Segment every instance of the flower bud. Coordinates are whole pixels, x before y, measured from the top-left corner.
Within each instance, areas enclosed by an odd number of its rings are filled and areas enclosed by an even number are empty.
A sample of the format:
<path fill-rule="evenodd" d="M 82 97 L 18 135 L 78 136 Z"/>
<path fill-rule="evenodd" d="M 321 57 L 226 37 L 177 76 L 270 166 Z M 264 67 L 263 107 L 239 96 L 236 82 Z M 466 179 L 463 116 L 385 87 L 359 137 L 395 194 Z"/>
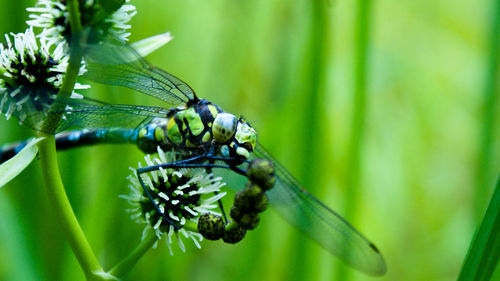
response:
<path fill-rule="evenodd" d="M 245 237 L 246 231 L 246 230 L 236 223 L 233 223 L 228 225 L 224 231 L 223 237 L 223 241 L 227 243 L 234 244 L 240 241 Z"/>
<path fill-rule="evenodd" d="M 262 189 L 267 190 L 271 189 L 274 185 L 275 181 L 275 172 L 273 164 L 269 160 L 261 159 L 256 159 L 249 164 L 247 171 L 247 175 L 250 180 L 259 185 Z"/>
<path fill-rule="evenodd" d="M 250 230 L 255 229 L 258 225 L 260 221 L 259 215 L 256 213 L 247 213 L 243 215 L 238 222 L 241 226 L 243 229 Z"/>
<path fill-rule="evenodd" d="M 209 240 L 216 240 L 221 239 L 224 232 L 224 228 L 225 226 L 221 216 L 213 213 L 205 213 L 200 216 L 198 222 L 198 230 L 201 235 L 205 238 Z"/>

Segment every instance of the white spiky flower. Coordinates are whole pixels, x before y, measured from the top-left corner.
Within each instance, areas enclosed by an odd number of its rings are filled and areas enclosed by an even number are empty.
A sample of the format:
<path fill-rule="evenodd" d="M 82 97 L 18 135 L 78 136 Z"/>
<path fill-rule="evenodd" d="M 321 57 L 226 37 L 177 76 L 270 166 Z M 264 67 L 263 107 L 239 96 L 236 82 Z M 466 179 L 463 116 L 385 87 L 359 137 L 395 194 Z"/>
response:
<path fill-rule="evenodd" d="M 202 235 L 196 231 L 199 216 L 206 213 L 213 213 L 217 206 L 216 202 L 224 196 L 227 192 L 220 192 L 221 187 L 225 185 L 221 178 L 206 173 L 204 169 L 161 169 L 140 175 L 154 202 L 161 212 L 172 222 L 181 227 L 177 229 L 163 218 L 146 194 L 137 177 L 136 169 L 130 168 L 133 174 L 128 177 L 130 194 L 119 196 L 129 201 L 132 206 L 132 218 L 138 223 L 146 225 L 143 236 L 147 233 L 148 226 L 153 228 L 158 239 L 164 238 L 171 255 L 173 254 L 171 246 L 175 237 L 180 250 L 185 251 L 185 247 L 181 237 L 191 239 L 197 247 L 201 248 L 200 243 L 203 239 Z M 145 165 L 151 166 L 175 161 L 175 152 L 163 152 L 158 146 L 158 153 L 152 159 L 150 154 L 145 156 Z M 138 166 L 141 168 L 143 164 L 139 162 Z"/>
<path fill-rule="evenodd" d="M 0 113 L 4 113 L 8 120 L 11 116 L 15 116 L 19 119 L 20 123 L 28 122 L 35 120 L 25 120 L 28 114 L 38 111 L 42 112 L 49 108 L 56 98 L 56 95 L 62 85 L 63 77 L 68 65 L 68 57 L 64 55 L 63 47 L 60 43 L 52 52 L 49 52 L 47 44 L 43 42 L 38 43 L 31 27 L 23 33 L 5 35 L 6 44 L 0 44 Z M 75 89 L 85 89 L 90 87 L 87 85 L 83 85 L 76 83 Z M 71 98 L 81 98 L 81 95 L 73 92 Z M 79 74 L 81 75 L 85 72 L 85 68 L 82 66 Z M 35 126 L 37 124 L 27 124 Z"/>
<path fill-rule="evenodd" d="M 129 0 L 125 0 L 125 4 L 121 5 L 118 9 L 103 17 L 102 14 L 106 12 L 104 8 L 99 5 L 99 1 L 90 0 L 80 1 L 79 7 L 81 18 L 82 26 L 87 27 L 92 27 L 94 34 L 101 37 L 111 34 L 126 41 L 131 33 L 127 31 L 131 26 L 129 22 L 136 13 L 136 9 L 134 5 L 128 4 Z M 30 20 L 26 21 L 28 25 L 35 27 L 44 28 L 40 36 L 42 41 L 46 41 L 49 46 L 57 45 L 63 42 L 65 43 L 69 41 L 71 34 L 71 30 L 69 22 L 69 13 L 66 4 L 56 0 L 39 0 L 34 7 L 27 8 Z"/>

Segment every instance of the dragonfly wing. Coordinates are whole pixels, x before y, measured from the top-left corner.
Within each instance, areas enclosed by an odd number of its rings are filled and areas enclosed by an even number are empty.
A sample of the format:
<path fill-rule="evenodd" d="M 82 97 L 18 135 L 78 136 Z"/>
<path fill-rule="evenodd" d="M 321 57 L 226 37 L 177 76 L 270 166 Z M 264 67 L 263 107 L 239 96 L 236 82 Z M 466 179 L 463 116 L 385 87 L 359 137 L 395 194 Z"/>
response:
<path fill-rule="evenodd" d="M 72 98 L 62 101 L 58 99 L 51 103 L 53 106 L 43 111 L 30 111 L 21 118 L 18 117 L 22 123 L 36 130 L 48 133 L 57 133 L 72 127 L 78 127 L 88 129 L 112 128 L 133 129 L 152 120 L 154 117 L 165 118 L 169 109 L 157 107 L 111 104 L 104 103 L 96 100 L 85 98 Z M 51 119 L 60 121 L 55 122 L 51 122 Z M 61 116 L 61 118 L 55 118 Z"/>
<path fill-rule="evenodd" d="M 184 104 L 196 98 L 194 92 L 190 86 L 176 77 L 164 71 L 153 66 L 138 54 L 136 50 L 117 39 L 112 39 L 105 42 L 94 44 L 88 44 L 84 46 L 85 59 L 87 71 L 84 77 L 99 83 L 122 86 L 135 90 L 162 100 L 172 106 Z"/>
<path fill-rule="evenodd" d="M 324 248 L 344 261 L 353 267 L 371 275 L 383 275 L 386 271 L 386 265 L 378 249 L 343 218 L 305 190 L 301 186 L 298 182 L 281 164 L 272 158 L 270 154 L 263 149 L 259 144 L 254 154 L 258 158 L 264 158 L 270 160 L 274 165 L 276 173 L 276 182 L 274 187 L 267 192 L 268 197 L 275 210 L 286 220 L 318 243 Z"/>

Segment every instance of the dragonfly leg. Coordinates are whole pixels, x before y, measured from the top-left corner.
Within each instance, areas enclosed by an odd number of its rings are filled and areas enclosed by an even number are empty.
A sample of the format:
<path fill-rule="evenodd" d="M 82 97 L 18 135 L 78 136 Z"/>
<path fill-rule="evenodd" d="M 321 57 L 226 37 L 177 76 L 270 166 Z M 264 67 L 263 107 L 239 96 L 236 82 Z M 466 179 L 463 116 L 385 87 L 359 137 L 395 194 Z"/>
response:
<path fill-rule="evenodd" d="M 146 168 L 150 168 L 152 167 L 154 169 L 148 169 L 140 168 L 136 170 L 137 175 L 139 182 L 141 185 L 146 194 L 158 213 L 160 214 L 165 221 L 179 230 L 180 226 L 176 224 L 170 219 L 165 216 L 165 215 L 154 201 L 148 189 L 144 183 L 142 179 L 141 174 L 149 172 L 160 169 L 160 167 L 155 167 L 159 165 L 154 165 L 156 166 L 144 167 Z M 199 160 L 204 158 L 206 156 L 204 155 L 199 155 L 194 157 L 169 163 L 165 163 L 163 164 L 172 165 L 178 165 L 187 163 Z"/>
<path fill-rule="evenodd" d="M 154 201 L 151 195 L 143 181 L 141 175 L 143 173 L 147 173 L 145 172 L 140 172 L 138 168 L 137 171 L 136 169 L 138 179 L 140 184 L 147 195 L 149 199 L 152 203 L 156 210 L 168 224 L 172 225 L 175 229 L 179 229 L 181 227 L 180 226 L 176 224 L 170 219 L 165 216 L 164 212 L 162 212 L 158 206 Z"/>
<path fill-rule="evenodd" d="M 218 205 L 220 209 L 223 216 L 224 222 L 226 224 L 228 224 L 227 216 L 226 215 L 223 204 L 220 198 L 218 201 Z M 220 194 L 216 191 L 214 191 L 214 194 L 216 195 Z"/>
<path fill-rule="evenodd" d="M 227 163 L 248 163 L 252 162 L 249 160 L 232 157 L 216 156 L 209 154 L 208 153 L 205 157 L 206 159 L 216 161 L 218 160 Z M 237 165 L 239 164 L 234 164 Z"/>
<path fill-rule="evenodd" d="M 227 224 L 228 222 L 227 218 L 222 201 L 220 198 L 217 202 L 223 216 L 224 224 Z M 211 174 L 212 170 L 212 168 L 206 168 L 207 174 L 210 174 L 210 178 L 213 179 L 213 175 Z M 214 160 L 209 160 L 210 165 L 211 164 L 214 164 Z M 214 193 L 217 197 L 218 193 L 217 190 L 216 192 L 215 190 Z"/>
<path fill-rule="evenodd" d="M 246 171 L 236 166 L 232 166 L 234 165 L 230 166 L 229 169 L 233 170 L 235 172 L 243 176 L 247 177 L 247 175 Z"/>
<path fill-rule="evenodd" d="M 175 162 L 171 162 L 173 163 L 164 163 L 150 166 L 146 167 L 138 168 L 137 171 L 142 174 L 143 173 L 159 170 L 161 168 L 167 169 L 170 168 L 176 169 L 183 168 L 220 168 L 231 169 L 232 166 L 228 165 L 211 164 L 207 163 L 183 163 L 179 164 Z"/>
<path fill-rule="evenodd" d="M 229 157 L 221 157 L 209 155 L 207 155 L 208 162 L 213 164 L 216 160 L 225 161 L 238 161 L 240 160 L 235 158 Z M 221 200 L 219 198 L 218 203 L 218 204 L 223 216 L 224 222 L 225 224 L 229 223 Z M 246 172 L 240 168 L 237 167 L 233 165 L 230 165 L 229 168 L 239 174 L 246 176 Z M 207 169 L 207 173 L 211 173 L 211 168 Z M 219 194 L 217 193 L 219 192 L 214 192 L 215 195 Z"/>

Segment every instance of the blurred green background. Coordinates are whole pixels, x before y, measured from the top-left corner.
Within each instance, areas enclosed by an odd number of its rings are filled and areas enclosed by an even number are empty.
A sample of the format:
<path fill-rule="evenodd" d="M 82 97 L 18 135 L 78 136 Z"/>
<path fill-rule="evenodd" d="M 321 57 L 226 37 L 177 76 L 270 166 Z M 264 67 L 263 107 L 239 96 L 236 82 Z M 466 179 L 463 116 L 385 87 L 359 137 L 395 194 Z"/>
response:
<path fill-rule="evenodd" d="M 491 29 L 500 6 L 492 1 L 410 1 L 380 0 L 365 9 L 368 21 L 358 18 L 356 4 L 351 1 L 308 1 L 262 0 L 248 1 L 208 0 L 162 1 L 132 1 L 138 11 L 132 22 L 131 42 L 170 30 L 175 39 L 147 59 L 188 82 L 200 96 L 218 104 L 227 111 L 243 115 L 258 129 L 260 142 L 278 159 L 314 194 L 349 220 L 380 248 L 388 266 L 388 274 L 376 279 L 346 268 L 335 258 L 287 224 L 273 212 L 266 212 L 259 227 L 241 243 L 234 246 L 205 240 L 200 251 L 189 242 L 187 254 L 176 248 L 172 258 L 163 244 L 147 253 L 125 280 L 453 280 L 457 277 L 471 239 L 488 201 L 500 164 L 498 117 L 498 46 L 493 42 L 500 36 Z M 140 238 L 142 229 L 128 218 L 126 201 L 117 197 L 127 192 L 128 166 L 135 166 L 143 156 L 134 146 L 105 145 L 62 152 L 59 157 L 62 175 L 73 207 L 100 261 L 107 269 L 132 250 Z M 42 187 L 39 164 L 35 161 L 27 170 L 0 191 L 0 280 L 80 280 L 84 277 L 61 232 Z M 25 31 L 27 15 L 24 9 L 35 2 L 1 0 L 0 5 L 0 33 Z M 154 104 L 154 100 L 120 88 L 95 87 L 87 94 L 110 102 L 137 104 Z M 3 118 L 0 122 L 0 145 L 32 136 L 31 130 Z M 357 26 L 367 26 L 366 91 L 360 66 Z"/>

